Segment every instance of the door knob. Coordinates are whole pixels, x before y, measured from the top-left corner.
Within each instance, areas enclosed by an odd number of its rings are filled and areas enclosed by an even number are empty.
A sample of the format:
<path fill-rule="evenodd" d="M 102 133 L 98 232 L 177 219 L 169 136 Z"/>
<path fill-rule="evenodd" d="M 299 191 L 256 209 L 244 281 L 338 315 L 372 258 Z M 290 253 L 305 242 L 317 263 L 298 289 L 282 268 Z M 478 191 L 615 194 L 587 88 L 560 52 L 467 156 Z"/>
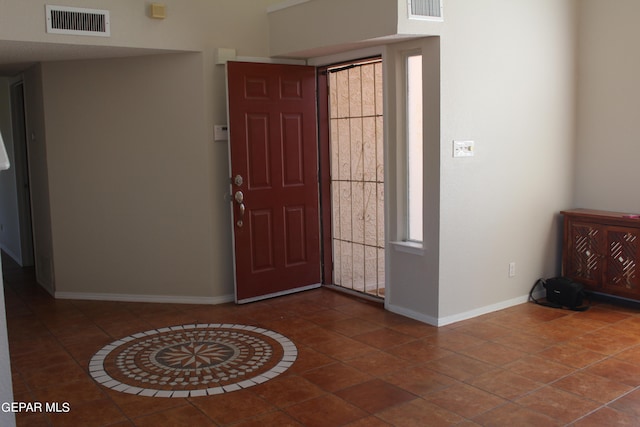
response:
<path fill-rule="evenodd" d="M 241 227 L 243 226 L 243 222 L 245 211 L 245 206 L 243 202 L 244 198 L 243 192 L 241 191 L 237 191 L 234 196 L 235 201 L 239 204 L 239 209 L 240 213 L 239 218 L 236 223 L 237 227 Z"/>

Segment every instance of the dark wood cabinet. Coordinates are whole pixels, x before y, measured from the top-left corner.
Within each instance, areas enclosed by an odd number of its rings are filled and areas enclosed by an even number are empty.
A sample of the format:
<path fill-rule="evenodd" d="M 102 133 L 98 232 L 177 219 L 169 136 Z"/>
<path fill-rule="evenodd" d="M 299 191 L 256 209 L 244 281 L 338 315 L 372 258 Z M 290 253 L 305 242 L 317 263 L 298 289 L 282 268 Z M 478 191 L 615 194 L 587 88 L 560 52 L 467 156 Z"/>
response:
<path fill-rule="evenodd" d="M 587 290 L 633 299 L 640 300 L 640 279 L 638 272 L 640 261 L 640 217 L 628 214 L 584 209 L 561 211 L 564 216 L 563 275 L 583 284 Z"/>

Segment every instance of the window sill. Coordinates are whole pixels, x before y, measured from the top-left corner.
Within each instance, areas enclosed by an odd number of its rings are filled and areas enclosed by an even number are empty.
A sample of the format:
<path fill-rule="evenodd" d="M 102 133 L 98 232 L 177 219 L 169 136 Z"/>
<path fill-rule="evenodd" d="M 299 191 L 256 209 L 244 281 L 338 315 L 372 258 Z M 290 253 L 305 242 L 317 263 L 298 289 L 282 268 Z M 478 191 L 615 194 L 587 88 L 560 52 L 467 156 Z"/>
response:
<path fill-rule="evenodd" d="M 415 242 L 401 241 L 395 241 L 391 242 L 396 251 L 407 253 L 415 255 L 420 255 L 420 256 L 424 255 L 424 248 L 422 243 Z"/>

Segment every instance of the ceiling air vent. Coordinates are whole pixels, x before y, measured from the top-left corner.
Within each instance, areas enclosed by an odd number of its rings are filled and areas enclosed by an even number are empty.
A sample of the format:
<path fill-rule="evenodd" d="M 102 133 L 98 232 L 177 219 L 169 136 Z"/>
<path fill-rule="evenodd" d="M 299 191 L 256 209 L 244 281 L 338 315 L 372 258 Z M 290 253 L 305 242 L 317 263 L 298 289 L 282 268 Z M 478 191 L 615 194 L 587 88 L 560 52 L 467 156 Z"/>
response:
<path fill-rule="evenodd" d="M 110 32 L 109 11 L 103 10 L 47 5 L 46 8 L 47 32 L 49 33 L 79 35 L 86 35 L 110 37 Z"/>
<path fill-rule="evenodd" d="M 433 20 L 443 21 L 442 8 L 442 0 L 408 0 L 409 4 L 409 19 Z"/>

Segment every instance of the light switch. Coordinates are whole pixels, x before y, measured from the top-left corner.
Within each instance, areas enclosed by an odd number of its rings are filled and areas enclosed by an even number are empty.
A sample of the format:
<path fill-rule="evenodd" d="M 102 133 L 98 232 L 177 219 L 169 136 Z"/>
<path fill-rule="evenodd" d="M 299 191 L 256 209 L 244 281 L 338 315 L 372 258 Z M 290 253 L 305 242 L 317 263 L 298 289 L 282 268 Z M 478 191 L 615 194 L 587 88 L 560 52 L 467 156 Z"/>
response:
<path fill-rule="evenodd" d="M 227 141 L 228 139 L 228 126 L 226 125 L 214 125 L 214 141 Z"/>
<path fill-rule="evenodd" d="M 466 140 L 468 141 L 453 141 L 453 157 L 470 157 L 474 156 L 474 141 Z"/>

